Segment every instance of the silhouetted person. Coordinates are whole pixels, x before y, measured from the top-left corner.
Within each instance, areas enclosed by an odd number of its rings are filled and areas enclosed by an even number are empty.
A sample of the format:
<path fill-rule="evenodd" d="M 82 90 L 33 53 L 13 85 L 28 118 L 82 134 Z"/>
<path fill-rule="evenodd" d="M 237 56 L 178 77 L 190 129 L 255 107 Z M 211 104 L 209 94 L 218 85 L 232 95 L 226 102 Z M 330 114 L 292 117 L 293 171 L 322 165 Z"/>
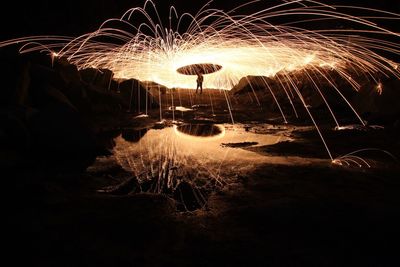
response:
<path fill-rule="evenodd" d="M 197 93 L 199 88 L 200 88 L 200 92 L 202 95 L 203 85 L 204 78 L 203 75 L 200 73 L 198 73 L 197 76 L 198 76 L 197 78 L 197 82 L 196 95 Z"/>

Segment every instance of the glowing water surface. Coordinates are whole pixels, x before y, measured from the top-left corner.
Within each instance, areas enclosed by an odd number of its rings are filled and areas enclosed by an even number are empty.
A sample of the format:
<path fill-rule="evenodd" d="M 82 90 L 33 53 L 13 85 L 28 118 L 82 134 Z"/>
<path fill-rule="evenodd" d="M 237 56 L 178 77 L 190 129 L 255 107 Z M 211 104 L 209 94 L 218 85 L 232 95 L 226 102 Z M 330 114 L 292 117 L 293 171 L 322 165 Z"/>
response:
<path fill-rule="evenodd" d="M 116 143 L 114 154 L 119 163 L 126 170 L 141 178 L 145 172 L 147 176 L 162 176 L 166 173 L 180 176 L 196 178 L 213 178 L 219 181 L 235 174 L 250 170 L 259 164 L 265 163 L 278 164 L 305 164 L 308 160 L 303 158 L 267 156 L 244 149 L 244 147 L 253 147 L 271 145 L 291 139 L 281 134 L 260 134 L 248 131 L 241 125 L 185 125 L 169 127 L 159 130 L 151 129 L 144 133 L 141 139 L 133 142 L 125 140 L 121 135 L 115 139 Z"/>

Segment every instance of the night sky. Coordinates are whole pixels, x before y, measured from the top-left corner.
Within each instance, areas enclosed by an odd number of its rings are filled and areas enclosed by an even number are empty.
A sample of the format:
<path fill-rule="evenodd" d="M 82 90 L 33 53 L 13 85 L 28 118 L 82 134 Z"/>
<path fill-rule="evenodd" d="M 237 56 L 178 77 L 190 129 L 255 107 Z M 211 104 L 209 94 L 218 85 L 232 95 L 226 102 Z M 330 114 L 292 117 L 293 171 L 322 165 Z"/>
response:
<path fill-rule="evenodd" d="M 132 7 L 143 6 L 144 0 L 70 0 L 61 2 L 57 1 L 42 0 L 25 3 L 14 1 L 2 6 L 1 11 L 1 40 L 30 35 L 59 35 L 76 36 L 96 30 L 101 23 L 107 19 L 120 17 L 126 10 Z M 168 17 L 168 7 L 172 4 L 177 8 L 179 12 L 189 12 L 194 13 L 207 1 L 169 0 L 155 0 L 156 4 L 161 16 Z M 380 0 L 376 1 L 362 0 L 354 0 L 350 1 L 338 0 L 322 1 L 328 3 L 338 3 L 344 5 L 358 5 L 378 8 L 395 12 L 400 13 L 400 0 Z M 237 1 L 215 0 L 210 6 L 222 9 L 226 11 L 231 9 L 246 1 Z M 263 7 L 269 6 L 280 1 L 276 0 L 263 0 L 262 3 L 255 4 L 252 8 L 248 8 L 243 12 L 251 12 Z M 394 21 L 390 22 L 385 22 L 384 25 L 396 30 L 400 29 L 400 21 Z"/>

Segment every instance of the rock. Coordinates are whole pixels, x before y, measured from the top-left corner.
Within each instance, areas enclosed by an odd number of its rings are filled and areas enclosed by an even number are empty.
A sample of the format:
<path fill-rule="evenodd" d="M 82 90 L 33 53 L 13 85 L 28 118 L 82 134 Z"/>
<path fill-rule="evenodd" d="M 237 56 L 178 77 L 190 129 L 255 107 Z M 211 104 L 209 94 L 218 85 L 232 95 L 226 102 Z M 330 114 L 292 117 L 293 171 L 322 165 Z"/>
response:
<path fill-rule="evenodd" d="M 156 181 L 155 180 L 157 179 L 147 179 L 141 182 L 141 186 L 142 192 L 152 192 L 154 189 Z"/>
<path fill-rule="evenodd" d="M 159 122 L 154 123 L 153 129 L 159 129 L 157 130 L 164 129 L 166 127 L 166 123 L 164 120 Z"/>
<path fill-rule="evenodd" d="M 190 183 L 186 181 L 181 181 L 177 187 L 174 192 L 173 197 L 177 202 L 177 209 L 181 211 L 193 211 L 202 208 L 205 204 L 200 192 L 197 188 L 193 187 Z"/>
<path fill-rule="evenodd" d="M 381 120 L 385 118 L 393 118 L 388 123 L 393 123 L 397 117 L 400 112 L 400 105 L 398 105 L 397 101 L 400 97 L 400 81 L 396 77 L 392 77 L 386 79 L 381 82 L 381 87 L 379 90 L 377 84 L 371 82 L 363 85 L 361 89 L 358 94 L 354 95 L 352 102 L 359 113 L 364 114 L 368 114 L 368 116 L 376 119 Z"/>
<path fill-rule="evenodd" d="M 78 110 L 69 100 L 62 92 L 55 88 L 50 86 L 46 86 L 43 90 L 43 97 L 46 97 L 47 99 L 48 105 L 64 105 L 66 106 L 72 111 L 78 112 Z"/>
<path fill-rule="evenodd" d="M 50 106 L 64 105 L 69 107 L 68 108 L 77 112 L 78 110 L 72 102 L 79 103 L 80 98 L 78 97 L 75 98 L 71 97 L 71 91 L 66 88 L 64 83 L 55 71 L 42 66 L 35 65 L 32 69 L 32 81 L 31 85 L 29 89 L 32 100 L 32 105 L 36 108 L 40 109 L 43 108 L 47 108 Z M 65 92 L 69 93 L 70 97 L 66 96 Z"/>
<path fill-rule="evenodd" d="M 154 97 L 158 98 L 159 94 L 164 95 L 165 95 L 168 89 L 169 88 L 165 86 L 152 81 L 141 81 L 142 85 L 149 90 L 149 91 Z"/>
<path fill-rule="evenodd" d="M 22 108 L 14 109 L 9 108 L 6 110 L 0 110 L 0 157 L 1 159 L 0 168 L 16 167 L 23 164 L 23 159 L 29 148 L 31 143 L 31 137 L 26 125 L 26 118 L 28 117 L 25 113 L 24 108 L 20 107 Z"/>
<path fill-rule="evenodd" d="M 62 80 L 58 74 L 51 68 L 41 65 L 36 64 L 32 64 L 30 70 L 31 83 L 30 84 L 29 91 L 31 102 L 32 107 L 39 109 L 48 105 L 50 103 L 46 102 L 52 97 L 49 98 L 48 93 L 45 88 L 47 88 L 50 86 L 59 90 L 64 84 Z"/>
<path fill-rule="evenodd" d="M 88 98 L 88 94 L 86 89 L 86 85 L 81 81 L 80 75 L 76 67 L 68 62 L 64 59 L 57 59 L 54 63 L 54 68 L 50 68 L 40 65 L 34 65 L 31 72 L 32 80 L 32 87 L 31 89 L 32 93 L 35 97 L 35 103 L 44 104 L 43 94 L 48 95 L 48 88 L 54 88 L 51 93 L 57 92 L 58 96 L 62 94 L 64 98 L 62 102 L 67 103 L 75 109 L 86 115 L 90 110 L 90 102 Z M 45 91 L 44 93 L 43 88 L 47 88 Z M 57 98 L 60 100 L 60 97 Z"/>
<path fill-rule="evenodd" d="M 124 129 L 122 132 L 122 137 L 127 141 L 137 143 L 135 142 L 139 142 L 142 137 L 147 133 L 148 129 L 146 128 L 142 129 Z"/>
<path fill-rule="evenodd" d="M 95 84 L 96 79 L 99 74 L 99 70 L 94 68 L 85 68 L 87 69 L 83 69 L 79 70 L 80 75 L 82 80 L 87 83 L 91 84 Z"/>
<path fill-rule="evenodd" d="M 261 105 L 263 109 L 267 109 L 272 111 L 279 112 L 278 104 L 277 106 L 276 101 L 278 101 L 285 113 L 289 114 L 289 112 L 292 112 L 292 106 L 285 91 L 280 83 L 278 79 L 268 77 L 260 76 L 248 76 L 241 79 L 237 85 L 235 85 L 229 93 L 237 100 L 242 104 L 257 105 Z"/>
<path fill-rule="evenodd" d="M 54 61 L 54 70 L 59 74 L 61 78 L 67 86 L 74 85 L 80 85 L 81 83 L 81 77 L 79 72 L 76 66 L 68 62 L 68 60 L 64 58 L 56 58 Z"/>
<path fill-rule="evenodd" d="M 118 114 L 122 109 L 122 101 L 120 96 L 112 93 L 112 92 L 103 91 L 102 89 L 97 87 L 93 85 L 87 85 L 87 92 L 89 101 L 89 105 L 91 113 L 96 114 L 105 114 L 109 115 L 114 114 Z"/>
<path fill-rule="evenodd" d="M 19 55 L 18 50 L 13 47 L 0 48 L 0 66 L 1 92 L 2 96 L 0 99 L 0 105 L 11 105 L 15 104 L 20 105 L 29 103 L 29 97 L 28 90 L 30 82 L 29 70 L 30 66 L 29 62 L 23 58 Z"/>
<path fill-rule="evenodd" d="M 360 90 L 354 89 L 349 81 L 334 69 L 318 68 L 311 68 L 306 71 L 285 72 L 281 71 L 273 77 L 251 76 L 245 77 L 240 80 L 238 84 L 233 87 L 230 93 L 235 99 L 240 99 L 240 103 L 244 104 L 251 100 L 252 103 L 257 102 L 263 107 L 276 112 L 277 108 L 276 99 L 286 115 L 293 113 L 292 108 L 293 104 L 301 116 L 305 115 L 304 104 L 310 109 L 315 110 L 314 115 L 323 118 L 331 117 L 326 102 L 336 115 L 349 118 L 355 117 L 354 113 L 346 101 L 343 97 L 347 99 L 359 114 L 372 114 L 372 117 L 379 117 L 392 116 L 399 113 L 399 105 L 395 104 L 400 95 L 400 83 L 398 78 L 393 76 L 389 77 L 380 77 L 381 85 L 364 74 L 348 70 L 349 79 L 360 85 Z M 275 94 L 273 98 L 271 91 Z M 300 99 L 304 99 L 305 104 Z M 257 101 L 253 101 L 256 97 Z"/>
<path fill-rule="evenodd" d="M 141 192 L 141 188 L 138 180 L 137 177 L 132 177 L 121 183 L 115 186 L 110 186 L 96 191 L 102 193 L 106 193 L 114 195 L 126 195 L 130 194 L 139 193 Z"/>
<path fill-rule="evenodd" d="M 99 73 L 101 75 L 97 76 L 95 83 L 98 87 L 104 88 L 105 90 L 109 90 L 110 81 L 113 79 L 114 74 L 111 70 L 105 69 L 101 69 L 100 68 Z"/>
<path fill-rule="evenodd" d="M 102 69 L 89 68 L 85 69 L 79 70 L 80 75 L 83 81 L 87 83 L 95 86 L 103 91 L 109 91 L 110 89 L 110 83 L 112 82 L 113 78 L 114 75 L 112 71 L 107 69 Z"/>
<path fill-rule="evenodd" d="M 231 89 L 230 93 L 236 95 L 234 94 L 239 94 L 256 91 L 263 89 L 265 90 L 267 82 L 270 86 L 276 85 L 276 81 L 272 78 L 267 77 L 263 76 L 248 76 L 240 79 L 238 83 Z"/>
<path fill-rule="evenodd" d="M 69 84 L 69 85 L 63 92 L 73 104 L 79 111 L 81 113 L 87 115 L 91 115 L 91 100 L 90 100 L 87 86 L 81 83 L 79 84 Z"/>
<path fill-rule="evenodd" d="M 88 126 L 84 123 L 79 114 L 68 106 L 58 103 L 53 104 L 43 108 L 34 116 L 28 121 L 28 128 L 32 136 L 32 146 L 29 155 L 34 163 L 39 166 L 48 169 L 59 169 L 72 172 L 79 172 L 84 170 L 93 163 L 96 157 L 97 146 L 96 145 L 96 138 Z"/>
<path fill-rule="evenodd" d="M 30 104 L 30 100 L 29 89 L 31 80 L 29 71 L 30 69 L 30 64 L 31 63 L 27 62 L 21 66 L 20 70 L 20 74 L 18 80 L 15 94 L 16 102 L 17 105 L 28 105 Z"/>
<path fill-rule="evenodd" d="M 144 111 L 147 109 L 157 108 L 159 106 L 156 100 L 144 86 L 139 81 L 134 79 L 113 83 L 112 89 L 119 92 L 123 101 L 124 106 L 129 110 L 133 110 L 139 112 Z"/>
<path fill-rule="evenodd" d="M 16 158 L 21 159 L 31 167 L 42 169 L 53 169 L 69 171 L 82 171 L 93 162 L 99 151 L 105 151 L 104 146 L 97 139 L 92 130 L 92 115 L 107 114 L 107 115 L 116 114 L 121 110 L 121 97 L 105 89 L 83 82 L 76 67 L 60 57 L 52 62 L 49 55 L 31 55 L 27 57 L 22 57 L 16 52 L 1 49 L 0 56 L 3 60 L 0 64 L 2 77 L 6 86 L 1 100 L 0 117 L 1 124 L 0 129 L 0 145 Z M 113 76 L 111 71 L 104 71 L 102 75 L 108 78 Z"/>

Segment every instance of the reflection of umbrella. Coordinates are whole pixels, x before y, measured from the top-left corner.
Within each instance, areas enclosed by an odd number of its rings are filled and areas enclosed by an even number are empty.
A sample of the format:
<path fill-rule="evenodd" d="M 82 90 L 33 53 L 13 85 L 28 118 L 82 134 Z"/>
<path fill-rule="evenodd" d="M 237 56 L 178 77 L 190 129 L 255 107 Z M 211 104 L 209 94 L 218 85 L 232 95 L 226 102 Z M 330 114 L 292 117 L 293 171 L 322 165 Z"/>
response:
<path fill-rule="evenodd" d="M 187 134 L 192 136 L 203 137 L 210 137 L 218 135 L 222 133 L 222 131 L 220 127 L 216 125 L 212 124 L 185 124 L 177 127 L 177 129 L 179 132 Z"/>
<path fill-rule="evenodd" d="M 216 72 L 222 69 L 222 66 L 216 64 L 206 63 L 203 63 L 199 64 L 195 64 L 184 66 L 180 68 L 177 69 L 177 72 L 181 74 L 188 75 L 208 74 Z"/>

